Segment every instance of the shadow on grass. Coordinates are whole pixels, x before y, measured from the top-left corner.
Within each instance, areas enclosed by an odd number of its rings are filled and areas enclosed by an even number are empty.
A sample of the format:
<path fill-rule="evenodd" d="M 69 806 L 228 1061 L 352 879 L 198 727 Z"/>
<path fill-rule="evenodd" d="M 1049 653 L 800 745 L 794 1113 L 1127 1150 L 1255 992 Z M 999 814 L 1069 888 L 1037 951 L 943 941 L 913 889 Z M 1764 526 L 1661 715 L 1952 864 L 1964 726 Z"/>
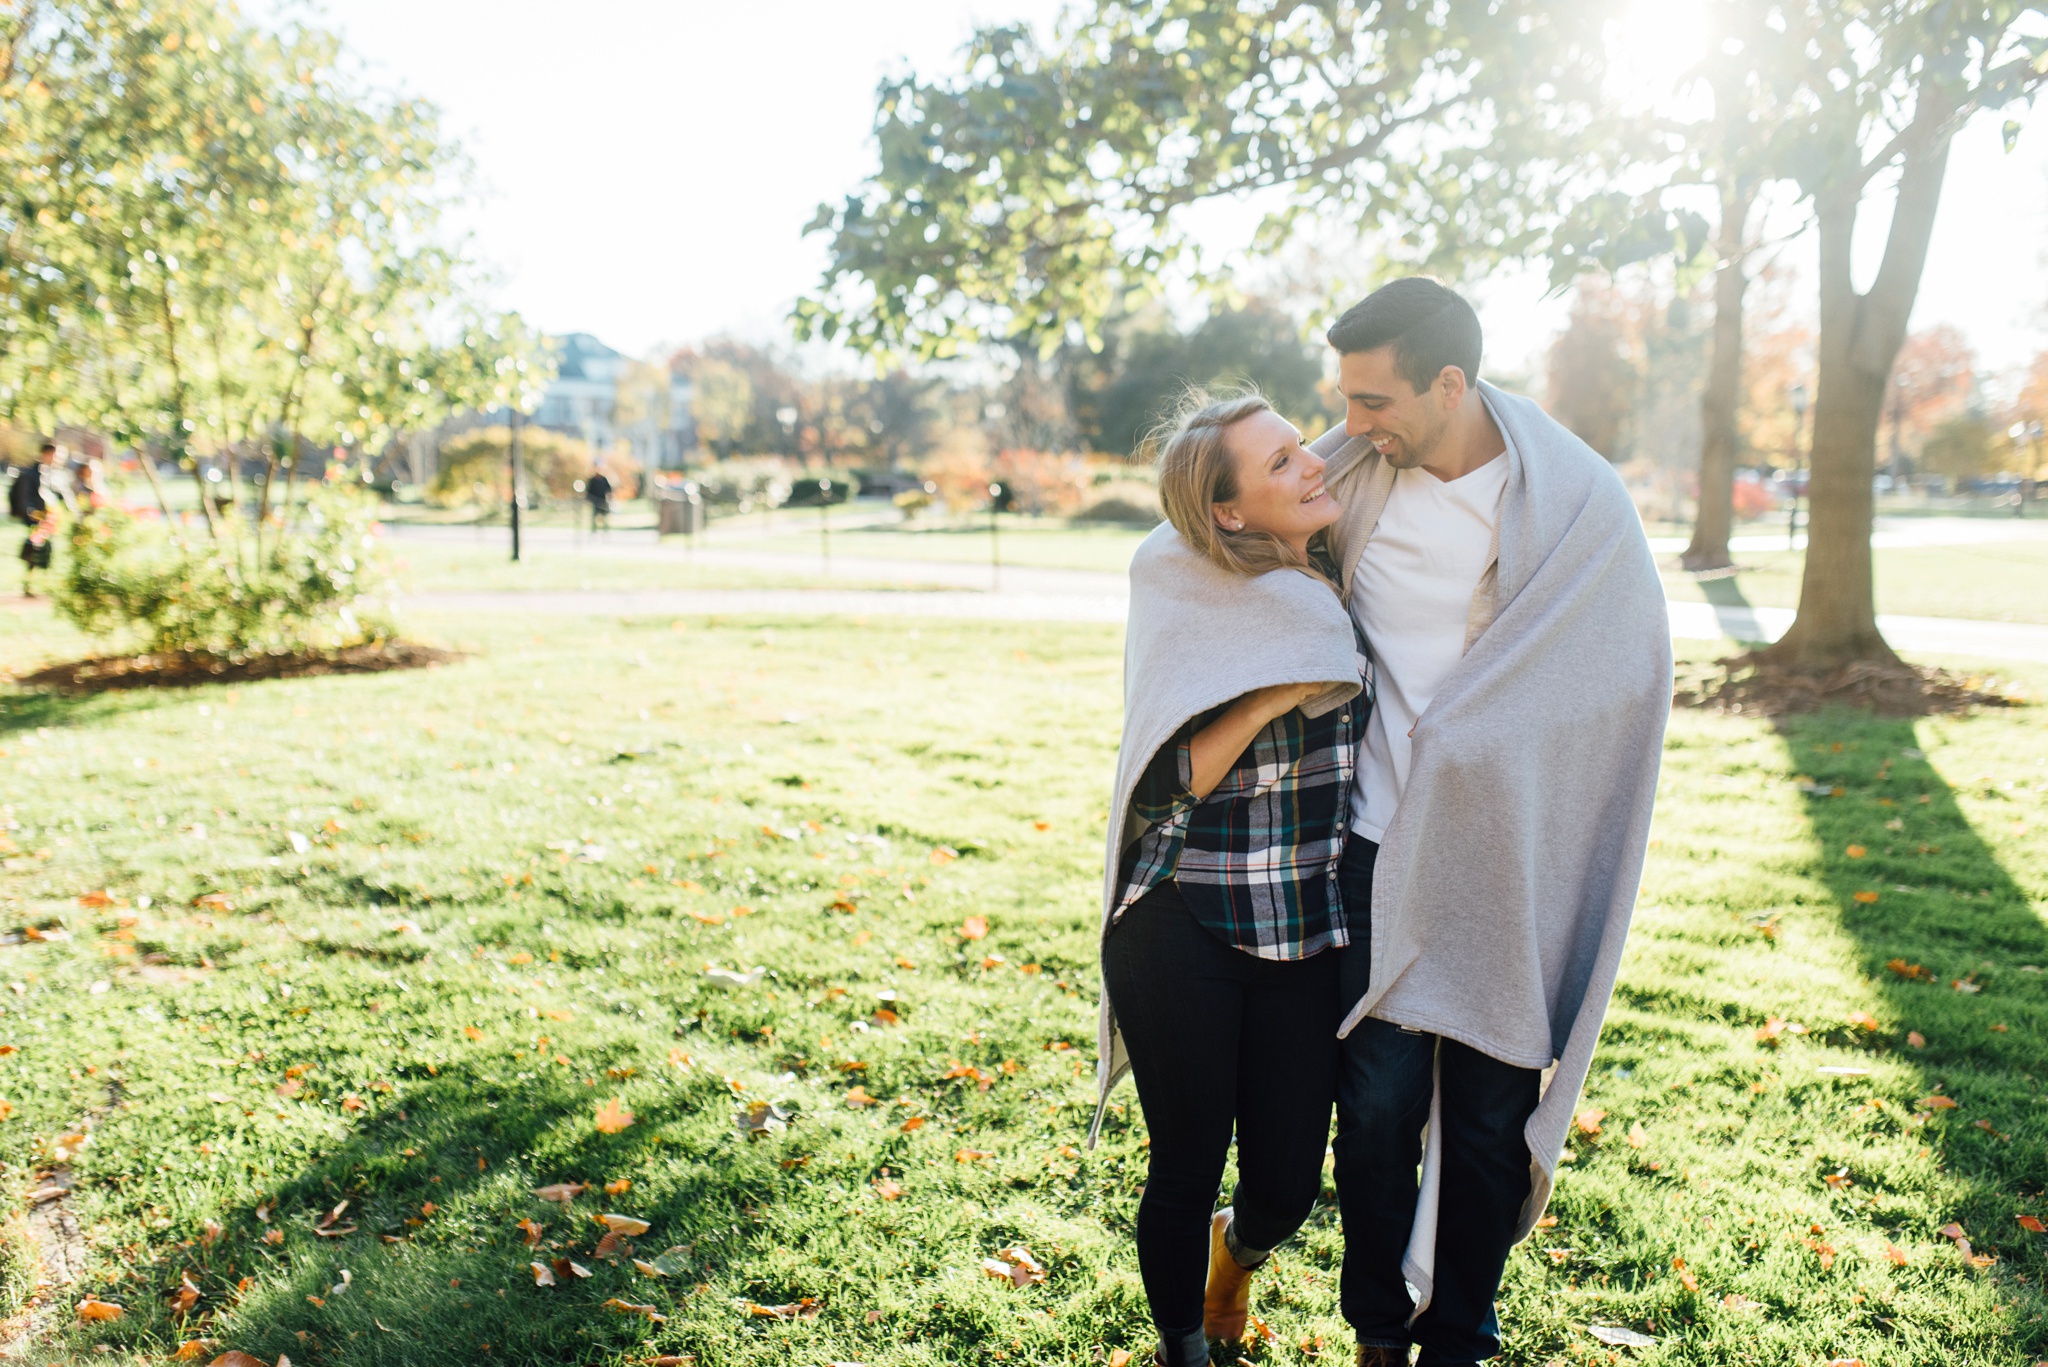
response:
<path fill-rule="evenodd" d="M 1956 1108 L 1922 1107 L 1932 1117 L 1918 1133 L 1968 1195 L 1954 1214 L 1980 1251 L 1999 1255 L 1996 1277 L 2022 1276 L 2037 1286 L 2048 1267 L 2037 1240 L 2015 1223 L 2021 1213 L 2039 1215 L 2039 1197 L 2048 1183 L 2048 1121 L 2037 1080 L 2048 1068 L 2048 926 L 1959 807 L 1954 792 L 1922 755 L 1915 722 L 1838 710 L 1780 719 L 1777 728 L 1794 770 L 1815 780 L 1805 805 L 1822 851 L 1823 873 L 1843 927 L 1859 946 L 1880 1024 L 1871 1041 L 1917 1066 L 1927 1094 L 1951 1097 Z M 2021 1331 L 2035 1356 L 2048 1346 L 2048 1331 L 2037 1321 Z"/>
<path fill-rule="evenodd" d="M 117 714 L 152 705 L 150 697 L 142 693 L 120 698 L 98 695 L 65 695 L 52 690 L 0 687 L 0 735 L 33 731 L 38 728 L 78 727 L 103 721 Z"/>
<path fill-rule="evenodd" d="M 530 1084 L 511 1085 L 466 1071 L 427 1076 L 422 1075 L 302 1170 L 266 1185 L 270 1209 L 251 1199 L 221 1207 L 216 1238 L 158 1246 L 156 1262 L 137 1266 L 122 1323 L 85 1331 L 91 1339 L 160 1348 L 203 1336 L 263 1359 L 415 1366 L 443 1361 L 553 1364 L 609 1361 L 648 1344 L 648 1319 L 603 1308 L 613 1298 L 667 1312 L 726 1264 L 744 1267 L 767 1261 L 767 1236 L 755 1234 L 751 1213 L 791 1179 L 777 1164 L 778 1147 L 731 1144 L 728 1096 L 720 1079 L 692 1073 L 658 1108 L 637 1100 L 638 1121 L 620 1133 L 606 1135 L 592 1121 L 598 1098 L 615 1092 L 552 1069 Z M 604 1245 L 599 1212 L 621 1212 L 649 1222 L 650 1232 Z M 634 1270 L 632 1257 L 650 1260 L 675 1245 L 687 1246 L 674 1278 L 656 1280 Z M 538 1198 L 534 1189 L 569 1181 L 589 1188 L 567 1205 Z M 653 1169 L 660 1177 L 606 1193 L 607 1174 Z M 175 1296 L 187 1275 L 201 1297 L 190 1319 L 176 1315 Z M 795 1301 L 793 1290 L 762 1284 L 753 1293 L 764 1302 Z M 535 1262 L 547 1267 L 556 1285 L 537 1285 Z M 208 1311 L 233 1303 L 234 1312 L 217 1323 Z M 541 1227 L 531 1247 L 522 1219 Z"/>

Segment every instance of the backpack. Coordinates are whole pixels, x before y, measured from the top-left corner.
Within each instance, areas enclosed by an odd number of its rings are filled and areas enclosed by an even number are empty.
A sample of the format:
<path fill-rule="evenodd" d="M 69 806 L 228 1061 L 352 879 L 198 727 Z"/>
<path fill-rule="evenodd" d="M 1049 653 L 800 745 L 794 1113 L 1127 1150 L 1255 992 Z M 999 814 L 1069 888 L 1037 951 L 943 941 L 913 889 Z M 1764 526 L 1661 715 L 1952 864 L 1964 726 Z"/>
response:
<path fill-rule="evenodd" d="M 39 487 L 40 480 L 35 467 L 31 466 L 16 473 L 9 491 L 9 514 L 15 520 L 26 523 L 33 523 L 36 519 L 29 505 L 32 485 Z"/>

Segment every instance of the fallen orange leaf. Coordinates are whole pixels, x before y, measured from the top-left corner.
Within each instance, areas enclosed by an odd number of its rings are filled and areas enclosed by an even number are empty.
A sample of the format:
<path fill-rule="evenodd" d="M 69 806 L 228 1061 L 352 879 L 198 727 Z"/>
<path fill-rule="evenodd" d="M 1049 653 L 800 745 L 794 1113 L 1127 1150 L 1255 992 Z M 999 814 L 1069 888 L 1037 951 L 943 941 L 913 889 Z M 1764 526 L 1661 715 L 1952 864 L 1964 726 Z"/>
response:
<path fill-rule="evenodd" d="M 927 1118 L 922 1116 L 913 1116 L 906 1120 L 899 1129 L 905 1132 L 912 1132 L 923 1127 L 927 1122 Z"/>
<path fill-rule="evenodd" d="M 766 1306 L 748 1302 L 746 1308 L 751 1317 L 788 1320 L 816 1318 L 823 1307 L 814 1297 L 804 1297 L 795 1302 L 782 1305 Z"/>
<path fill-rule="evenodd" d="M 530 1219 L 523 1219 L 514 1226 L 522 1231 L 526 1245 L 532 1247 L 538 1244 L 544 1232 L 544 1226 Z"/>
<path fill-rule="evenodd" d="M 863 1086 L 857 1085 L 846 1093 L 844 1100 L 847 1105 L 855 1107 L 866 1107 L 878 1104 L 877 1099 L 867 1093 Z"/>
<path fill-rule="evenodd" d="M 2032 1215 L 2020 1215 L 2016 1217 L 2019 1225 L 2030 1232 L 2039 1233 L 2048 1233 L 2048 1224 L 2044 1224 L 2042 1220 Z"/>
<path fill-rule="evenodd" d="M 1854 893 L 1854 900 L 1858 903 L 1867 905 L 1876 903 L 1879 899 L 1879 893 L 1873 890 L 1864 890 Z"/>
<path fill-rule="evenodd" d="M 533 1195 L 542 1200 L 556 1201 L 566 1205 L 587 1189 L 587 1185 L 579 1182 L 562 1182 L 548 1185 L 533 1190 Z"/>
<path fill-rule="evenodd" d="M 898 1199 L 903 1194 L 903 1189 L 900 1184 L 889 1178 L 883 1178 L 874 1183 L 875 1190 L 884 1200 L 891 1201 Z"/>
<path fill-rule="evenodd" d="M 1574 1121 L 1576 1128 L 1586 1136 L 1598 1136 L 1601 1132 L 1601 1122 L 1607 1114 L 1605 1110 L 1590 1109 L 1578 1113 Z"/>
<path fill-rule="evenodd" d="M 650 1227 L 648 1222 L 620 1214 L 606 1213 L 598 1217 L 608 1230 L 627 1237 L 637 1237 L 646 1233 Z"/>
<path fill-rule="evenodd" d="M 1908 1261 L 1908 1255 L 1904 1250 L 1895 1244 L 1887 1242 L 1885 1250 L 1887 1258 L 1896 1266 L 1906 1266 Z"/>
<path fill-rule="evenodd" d="M 125 1312 L 123 1307 L 117 1303 L 102 1301 L 92 1297 L 88 1297 L 77 1305 L 77 1315 L 80 1320 L 89 1321 L 110 1321 L 120 1319 Z"/>
<path fill-rule="evenodd" d="M 1915 1104 L 1925 1109 L 1939 1110 L 1954 1109 L 1958 1107 L 1958 1103 L 1951 1098 L 1945 1096 L 1933 1095 L 1918 1100 Z"/>
<path fill-rule="evenodd" d="M 604 1193 L 608 1195 L 617 1195 L 624 1194 L 630 1191 L 633 1184 L 631 1179 L 621 1178 L 605 1184 L 603 1188 Z"/>
<path fill-rule="evenodd" d="M 598 1109 L 595 1121 L 596 1128 L 603 1134 L 617 1134 L 634 1124 L 637 1117 L 616 1098 L 609 1098 Z"/>
<path fill-rule="evenodd" d="M 1848 1023 L 1869 1031 L 1874 1031 L 1879 1027 L 1879 1023 L 1874 1016 L 1860 1010 L 1849 1012 L 1846 1018 Z"/>
<path fill-rule="evenodd" d="M 979 940 L 987 936 L 989 928 L 986 919 L 979 915 L 971 915 L 964 920 L 959 932 L 965 940 Z"/>
<path fill-rule="evenodd" d="M 550 1268 L 539 1262 L 531 1262 L 529 1266 L 537 1286 L 544 1287 L 551 1287 L 557 1284 L 555 1276 Z"/>

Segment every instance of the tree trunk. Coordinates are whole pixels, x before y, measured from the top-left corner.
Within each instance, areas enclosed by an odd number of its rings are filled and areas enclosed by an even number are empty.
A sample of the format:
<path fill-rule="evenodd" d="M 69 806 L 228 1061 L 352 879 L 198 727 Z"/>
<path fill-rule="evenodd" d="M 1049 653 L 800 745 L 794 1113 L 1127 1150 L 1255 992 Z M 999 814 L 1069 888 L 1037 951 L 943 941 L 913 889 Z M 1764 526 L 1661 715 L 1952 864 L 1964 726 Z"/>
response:
<path fill-rule="evenodd" d="M 1743 361 L 1743 310 L 1747 284 L 1746 229 L 1755 191 L 1731 176 L 1724 193 L 1716 252 L 1719 258 L 1714 287 L 1715 311 L 1710 365 L 1701 400 L 1702 428 L 1698 504 L 1694 533 L 1680 563 L 1688 571 L 1723 569 L 1733 565 L 1728 544 L 1732 528 L 1734 467 L 1738 443 L 1737 416 L 1740 402 Z"/>
<path fill-rule="evenodd" d="M 1937 131 L 1906 152 L 1882 264 L 1868 292 L 1857 294 L 1851 277 L 1851 249 L 1863 179 L 1816 195 L 1820 281 L 1818 375 L 1810 468 L 1808 541 L 1797 617 L 1787 634 L 1763 654 L 1767 662 L 1802 670 L 1826 670 L 1857 662 L 1900 663 L 1876 625 L 1870 539 L 1873 527 L 1876 440 L 1893 365 L 1902 344 L 1923 271 L 1948 159 L 1950 136 Z M 1940 126 L 1931 109 L 1922 112 L 1931 128 Z M 1924 86 L 1921 97 L 1931 103 L 1933 92 Z"/>

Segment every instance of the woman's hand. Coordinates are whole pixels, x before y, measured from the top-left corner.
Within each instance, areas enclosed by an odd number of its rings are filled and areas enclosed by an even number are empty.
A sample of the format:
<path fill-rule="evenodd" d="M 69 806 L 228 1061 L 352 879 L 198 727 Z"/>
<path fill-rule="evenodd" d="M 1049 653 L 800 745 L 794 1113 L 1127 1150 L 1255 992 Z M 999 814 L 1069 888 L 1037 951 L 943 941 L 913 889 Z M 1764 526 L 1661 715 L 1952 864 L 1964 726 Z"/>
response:
<path fill-rule="evenodd" d="M 1190 745 L 1190 789 L 1198 799 L 1206 798 L 1224 778 L 1260 731 L 1273 721 L 1324 691 L 1330 685 L 1320 682 L 1271 685 L 1238 697 L 1223 713 L 1194 736 Z"/>
<path fill-rule="evenodd" d="M 1254 691 L 1237 700 L 1233 707 L 1246 707 L 1250 712 L 1259 716 L 1260 727 L 1289 712 L 1326 690 L 1330 685 L 1321 682 L 1275 684 Z"/>

